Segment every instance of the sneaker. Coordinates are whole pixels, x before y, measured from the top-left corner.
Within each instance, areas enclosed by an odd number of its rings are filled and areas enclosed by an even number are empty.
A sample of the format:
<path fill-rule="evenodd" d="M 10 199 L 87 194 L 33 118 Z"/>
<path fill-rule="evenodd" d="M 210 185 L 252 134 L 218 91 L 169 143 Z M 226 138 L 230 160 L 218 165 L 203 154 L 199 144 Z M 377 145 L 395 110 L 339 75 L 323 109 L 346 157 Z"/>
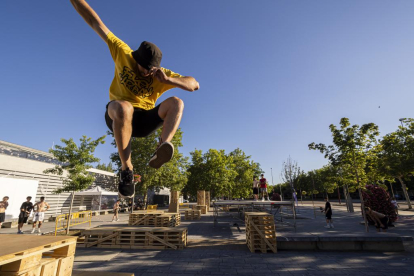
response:
<path fill-rule="evenodd" d="M 41 234 L 42 232 L 40 228 L 38 228 L 38 233 Z"/>
<path fill-rule="evenodd" d="M 327 225 L 328 226 L 323 226 L 326 228 L 331 228 L 331 227 Z"/>
<path fill-rule="evenodd" d="M 118 221 L 119 221 L 119 219 L 115 220 Z"/>
<path fill-rule="evenodd" d="M 33 234 L 34 233 L 36 229 L 34 227 L 31 232 Z"/>
<path fill-rule="evenodd" d="M 118 190 L 120 197 L 132 198 L 134 196 L 135 192 L 135 186 L 133 180 L 133 172 L 128 168 L 125 170 L 121 171 L 120 176 L 120 181 L 118 185 Z"/>
<path fill-rule="evenodd" d="M 159 146 L 149 162 L 149 166 L 156 169 L 160 168 L 163 164 L 171 160 L 173 156 L 174 152 L 174 147 L 172 143 L 168 142 L 164 142 Z"/>
<path fill-rule="evenodd" d="M 263 197 L 261 201 L 264 202 L 264 198 Z"/>

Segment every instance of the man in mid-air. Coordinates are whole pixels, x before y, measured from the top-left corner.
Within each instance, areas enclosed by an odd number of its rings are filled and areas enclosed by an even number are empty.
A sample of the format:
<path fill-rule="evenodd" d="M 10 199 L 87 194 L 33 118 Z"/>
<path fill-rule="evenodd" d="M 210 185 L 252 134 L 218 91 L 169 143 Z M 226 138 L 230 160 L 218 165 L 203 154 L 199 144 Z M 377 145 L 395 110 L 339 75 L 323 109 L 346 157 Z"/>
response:
<path fill-rule="evenodd" d="M 131 137 L 146 137 L 162 126 L 162 132 L 158 146 L 153 156 L 148 163 L 150 167 L 159 168 L 173 157 L 174 149 L 171 141 L 180 123 L 184 106 L 182 100 L 176 97 L 170 97 L 155 107 L 156 100 L 166 91 L 176 87 L 189 91 L 199 90 L 199 84 L 193 77 L 183 76 L 161 67 L 162 52 L 154 43 L 143 41 L 138 49 L 134 51 L 125 43 L 118 38 L 107 28 L 93 9 L 83 0 L 70 0 L 76 10 L 88 24 L 105 42 L 108 46 L 112 57 L 115 63 L 115 75 L 109 90 L 110 101 L 106 107 L 105 119 L 108 127 L 114 134 L 122 166 L 118 188 L 120 196 L 132 198 L 136 190 L 133 181 L 133 166 L 131 160 Z"/>

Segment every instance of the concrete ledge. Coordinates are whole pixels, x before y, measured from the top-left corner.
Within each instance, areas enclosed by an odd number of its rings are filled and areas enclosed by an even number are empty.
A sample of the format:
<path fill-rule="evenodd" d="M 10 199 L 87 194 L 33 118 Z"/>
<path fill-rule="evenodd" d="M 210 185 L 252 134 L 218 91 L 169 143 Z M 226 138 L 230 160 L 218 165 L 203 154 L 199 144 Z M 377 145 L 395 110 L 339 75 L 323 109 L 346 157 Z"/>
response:
<path fill-rule="evenodd" d="M 287 236 L 277 236 L 277 247 L 281 250 L 311 250 L 334 251 L 366 251 L 395 252 L 404 251 L 404 246 L 403 242 L 408 241 L 413 241 L 413 238 L 408 236 L 397 236 L 392 234 L 386 235 L 351 235 L 339 236 L 323 236 L 309 235 Z"/>

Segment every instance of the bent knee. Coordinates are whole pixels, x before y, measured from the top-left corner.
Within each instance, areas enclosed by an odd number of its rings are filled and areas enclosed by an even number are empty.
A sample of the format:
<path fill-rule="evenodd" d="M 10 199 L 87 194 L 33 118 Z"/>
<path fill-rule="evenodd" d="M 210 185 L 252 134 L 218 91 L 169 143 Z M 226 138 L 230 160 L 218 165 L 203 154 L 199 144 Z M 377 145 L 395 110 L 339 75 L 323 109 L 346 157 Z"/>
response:
<path fill-rule="evenodd" d="M 182 110 L 184 109 L 184 103 L 180 98 L 173 96 L 175 97 L 171 97 L 167 99 L 173 106 L 177 107 Z"/>
<path fill-rule="evenodd" d="M 120 120 L 131 119 L 133 115 L 134 109 L 131 103 L 130 103 L 126 101 L 114 101 L 109 104 L 108 109 L 108 113 L 112 120 Z"/>

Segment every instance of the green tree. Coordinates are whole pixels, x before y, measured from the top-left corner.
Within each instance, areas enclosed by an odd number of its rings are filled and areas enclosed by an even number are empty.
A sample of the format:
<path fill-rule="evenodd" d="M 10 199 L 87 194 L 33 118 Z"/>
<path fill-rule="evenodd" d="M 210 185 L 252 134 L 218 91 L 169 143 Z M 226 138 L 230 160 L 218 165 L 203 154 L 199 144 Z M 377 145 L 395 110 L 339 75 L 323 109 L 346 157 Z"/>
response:
<path fill-rule="evenodd" d="M 94 176 L 88 173 L 87 169 L 92 168 L 91 164 L 99 161 L 100 160 L 92 155 L 99 144 L 104 144 L 105 135 L 95 140 L 82 135 L 79 146 L 70 138 L 69 140 L 61 139 L 61 142 L 65 144 L 65 146 L 56 145 L 54 149 L 50 149 L 49 151 L 60 163 L 52 168 L 44 170 L 44 174 L 53 174 L 61 176 L 63 186 L 53 191 L 58 194 L 65 192 L 70 192 L 72 193 L 69 211 L 68 222 L 66 232 L 68 235 L 72 212 L 73 200 L 76 191 L 84 190 L 94 183 Z M 66 171 L 66 177 L 63 176 Z"/>
<path fill-rule="evenodd" d="M 331 164 L 338 167 L 347 168 L 352 172 L 356 180 L 357 186 L 361 200 L 363 217 L 365 222 L 366 231 L 368 232 L 368 225 L 366 219 L 361 188 L 363 188 L 367 183 L 367 178 L 365 170 L 367 159 L 367 153 L 376 143 L 376 136 L 379 136 L 378 128 L 375 124 L 371 123 L 360 126 L 356 125 L 351 126 L 348 118 L 342 118 L 340 121 L 340 127 L 339 129 L 331 123 L 330 128 L 333 138 L 333 145 L 326 146 L 322 143 L 318 144 L 313 143 L 309 144 L 309 149 L 314 150 L 318 150 L 325 155 L 325 158 L 328 158 Z"/>
<path fill-rule="evenodd" d="M 261 173 L 260 169 L 259 164 L 255 163 L 254 161 L 250 160 L 251 156 L 247 156 L 241 149 L 238 148 L 228 154 L 232 158 L 231 160 L 234 166 L 234 171 L 235 169 L 236 174 L 233 180 L 234 186 L 231 192 L 234 197 L 242 197 L 246 198 L 251 195 L 252 187 L 253 176 L 256 176 Z"/>
<path fill-rule="evenodd" d="M 113 166 L 111 162 L 109 162 L 107 166 L 105 163 L 100 164 L 99 162 L 97 166 L 96 164 L 96 169 L 97 169 L 110 172 L 114 172 Z"/>
<path fill-rule="evenodd" d="M 299 178 L 301 174 L 301 170 L 296 161 L 291 159 L 290 155 L 289 158 L 283 163 L 282 168 L 281 176 L 282 180 L 286 183 L 289 183 L 291 191 L 293 197 L 292 198 L 296 196 L 296 192 L 295 185 L 299 179 Z"/>
<path fill-rule="evenodd" d="M 414 119 L 402 119 L 403 126 L 399 126 L 397 131 L 391 133 L 384 136 L 380 142 L 380 147 L 378 155 L 381 160 L 381 171 L 385 174 L 392 176 L 394 178 L 398 179 L 402 186 L 402 189 L 406 199 L 409 209 L 412 209 L 412 207 L 406 187 L 405 178 L 413 174 L 414 172 Z"/>

